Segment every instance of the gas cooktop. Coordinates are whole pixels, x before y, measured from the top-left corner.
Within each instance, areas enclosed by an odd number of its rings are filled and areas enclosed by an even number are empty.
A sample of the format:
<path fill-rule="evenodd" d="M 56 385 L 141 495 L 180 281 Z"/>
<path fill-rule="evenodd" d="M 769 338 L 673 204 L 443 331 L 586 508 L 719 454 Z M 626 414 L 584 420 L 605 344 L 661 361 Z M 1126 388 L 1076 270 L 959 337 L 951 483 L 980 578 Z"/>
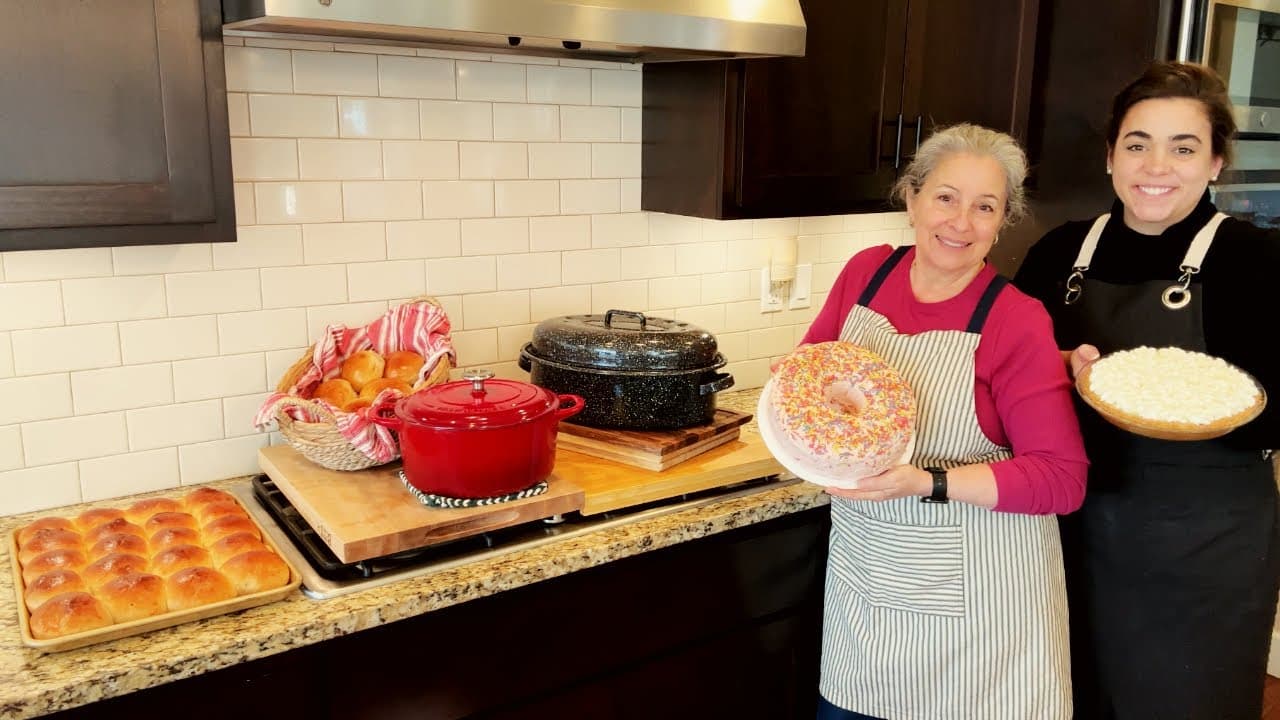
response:
<path fill-rule="evenodd" d="M 302 590 L 309 598 L 325 599 L 394 582 L 589 533 L 796 483 L 800 480 L 773 475 L 644 505 L 589 516 L 573 513 L 505 528 L 393 555 L 352 563 L 339 561 L 273 481 L 264 474 L 230 487 L 302 575 Z"/>

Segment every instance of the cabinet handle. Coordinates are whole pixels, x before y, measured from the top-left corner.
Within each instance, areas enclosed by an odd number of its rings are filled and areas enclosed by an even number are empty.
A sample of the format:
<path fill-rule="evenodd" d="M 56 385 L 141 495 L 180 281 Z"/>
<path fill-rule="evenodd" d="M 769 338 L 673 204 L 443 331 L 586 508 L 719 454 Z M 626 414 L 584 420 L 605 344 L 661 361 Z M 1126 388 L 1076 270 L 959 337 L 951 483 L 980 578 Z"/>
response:
<path fill-rule="evenodd" d="M 901 147 L 903 124 L 903 117 L 900 112 L 897 117 L 894 162 L 894 166 L 895 170 L 900 167 L 901 155 Z"/>
<path fill-rule="evenodd" d="M 915 147 L 913 153 L 913 157 L 919 150 L 922 137 L 922 115 L 918 115 L 916 121 L 916 125 L 915 129 L 916 133 L 915 140 Z"/>

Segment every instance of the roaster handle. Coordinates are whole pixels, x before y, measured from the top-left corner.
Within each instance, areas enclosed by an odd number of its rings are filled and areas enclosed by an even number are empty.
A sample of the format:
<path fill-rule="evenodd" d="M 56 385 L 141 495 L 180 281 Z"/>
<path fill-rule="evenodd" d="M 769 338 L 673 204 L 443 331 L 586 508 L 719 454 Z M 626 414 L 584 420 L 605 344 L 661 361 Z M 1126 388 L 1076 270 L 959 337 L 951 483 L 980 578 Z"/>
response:
<path fill-rule="evenodd" d="M 734 380 L 732 374 L 722 373 L 717 373 L 711 381 L 700 386 L 699 390 L 701 395 L 705 395 L 724 390 L 733 386 Z"/>
<path fill-rule="evenodd" d="M 612 318 L 616 315 L 629 317 L 638 320 L 641 329 L 645 329 L 647 319 L 643 313 L 634 311 L 616 310 L 617 309 L 609 310 L 605 313 L 604 324 L 607 327 L 612 327 Z"/>

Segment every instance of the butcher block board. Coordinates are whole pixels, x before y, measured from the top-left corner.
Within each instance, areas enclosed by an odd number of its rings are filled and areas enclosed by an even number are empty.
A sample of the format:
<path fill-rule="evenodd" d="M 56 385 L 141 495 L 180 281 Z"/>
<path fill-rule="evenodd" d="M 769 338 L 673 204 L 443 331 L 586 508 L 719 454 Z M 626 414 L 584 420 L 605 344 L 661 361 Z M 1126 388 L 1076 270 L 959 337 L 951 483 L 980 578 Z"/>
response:
<path fill-rule="evenodd" d="M 726 409 L 718 409 L 710 423 L 677 430 L 626 430 L 588 427 L 566 422 L 560 423 L 557 446 L 576 452 L 650 470 L 662 471 L 718 446 L 738 438 L 740 426 L 750 421 L 752 415 Z"/>
<path fill-rule="evenodd" d="M 581 509 L 584 490 L 557 471 L 548 480 L 548 491 L 537 496 L 480 507 L 466 508 L 427 508 L 409 492 L 399 478 L 400 462 L 357 472 L 330 470 L 316 465 L 285 444 L 260 449 L 259 465 L 340 560 L 350 563 L 419 548 Z"/>
<path fill-rule="evenodd" d="M 556 474 L 573 480 L 585 493 L 581 514 L 591 515 L 647 503 L 782 473 L 784 469 L 773 457 L 758 434 L 751 432 L 663 471 L 647 470 L 580 453 L 561 446 L 557 450 Z"/>

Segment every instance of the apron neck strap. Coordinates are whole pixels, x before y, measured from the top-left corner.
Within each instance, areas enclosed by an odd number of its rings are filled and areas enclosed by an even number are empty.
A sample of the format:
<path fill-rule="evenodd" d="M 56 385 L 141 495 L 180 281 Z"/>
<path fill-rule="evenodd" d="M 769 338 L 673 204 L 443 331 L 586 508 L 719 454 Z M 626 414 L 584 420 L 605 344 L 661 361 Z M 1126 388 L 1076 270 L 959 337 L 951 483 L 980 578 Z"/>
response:
<path fill-rule="evenodd" d="M 1228 216 L 1218 211 L 1213 217 L 1194 237 L 1183 259 L 1181 268 L 1184 272 L 1188 270 L 1194 273 L 1198 271 L 1220 225 Z"/>
<path fill-rule="evenodd" d="M 982 329 L 998 295 L 1010 281 L 998 274 L 993 276 L 976 307 L 965 330 L 970 333 L 981 333 Z"/>
<path fill-rule="evenodd" d="M 1088 269 L 1092 258 L 1104 229 L 1111 216 L 1107 213 L 1100 216 L 1096 219 L 1088 232 L 1073 264 L 1073 271 L 1082 272 Z"/>
<path fill-rule="evenodd" d="M 857 300 L 857 305 L 867 307 L 889 274 L 913 247 L 908 245 L 903 245 L 896 248 L 881 264 L 872 277 L 870 281 Z"/>

